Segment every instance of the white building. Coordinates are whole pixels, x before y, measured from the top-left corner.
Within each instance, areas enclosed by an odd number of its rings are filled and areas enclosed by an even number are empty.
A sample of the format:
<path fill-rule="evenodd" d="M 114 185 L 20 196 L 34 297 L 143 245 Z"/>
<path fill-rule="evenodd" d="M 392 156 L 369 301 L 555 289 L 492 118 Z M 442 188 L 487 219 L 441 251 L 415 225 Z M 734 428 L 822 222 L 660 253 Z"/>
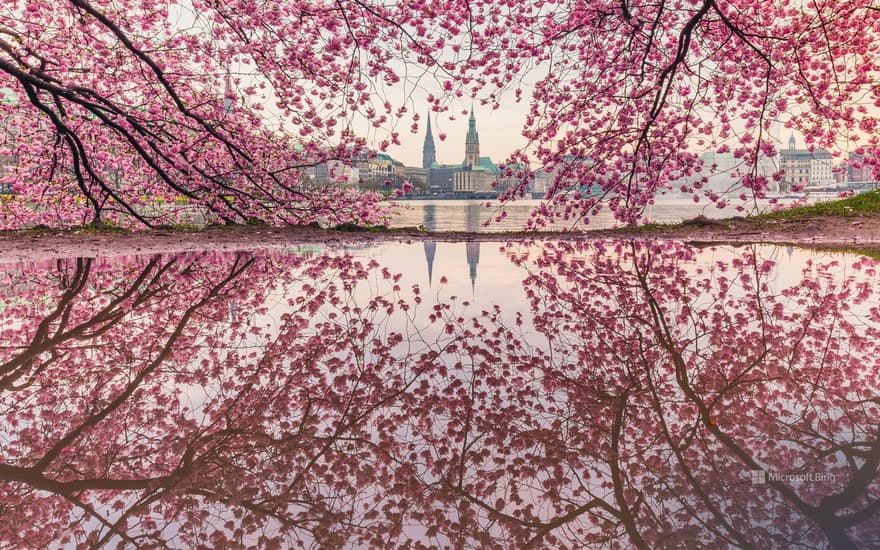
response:
<path fill-rule="evenodd" d="M 703 185 L 702 189 L 721 195 L 730 192 L 739 192 L 742 178 L 751 173 L 753 167 L 742 158 L 736 158 L 733 153 L 720 153 L 712 151 L 708 151 L 700 154 L 699 159 L 702 163 L 702 171 L 687 179 L 691 184 L 705 177 L 707 180 Z M 775 157 L 760 157 L 757 166 L 757 175 L 766 177 L 770 183 L 769 192 L 779 192 L 778 184 L 773 181 L 773 175 L 779 171 L 779 159 Z"/>
<path fill-rule="evenodd" d="M 309 183 L 320 186 L 325 185 L 339 186 L 357 188 L 360 180 L 360 176 L 358 168 L 347 165 L 341 161 L 337 160 L 330 160 L 304 170 L 304 175 Z"/>
<path fill-rule="evenodd" d="M 796 138 L 792 135 L 789 140 L 788 149 L 780 151 L 780 167 L 784 173 L 783 182 L 785 188 L 789 189 L 793 186 L 801 186 L 805 188 L 834 185 L 833 162 L 831 153 L 824 149 L 809 150 L 805 149 L 796 149 Z"/>

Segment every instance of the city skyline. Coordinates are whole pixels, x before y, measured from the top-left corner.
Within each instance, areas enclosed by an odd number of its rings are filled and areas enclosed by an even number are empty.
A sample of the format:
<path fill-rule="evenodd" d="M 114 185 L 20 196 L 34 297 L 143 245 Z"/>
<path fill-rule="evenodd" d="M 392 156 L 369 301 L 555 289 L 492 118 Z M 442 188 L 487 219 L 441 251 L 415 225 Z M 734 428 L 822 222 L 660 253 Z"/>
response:
<path fill-rule="evenodd" d="M 401 145 L 390 145 L 385 152 L 408 167 L 422 167 L 422 154 L 427 125 L 426 115 L 429 111 L 436 154 L 436 162 L 440 164 L 460 164 L 465 158 L 464 142 L 468 131 L 468 123 L 470 104 L 463 103 L 452 110 L 440 113 L 430 111 L 430 104 L 426 101 L 419 103 L 413 100 L 412 109 L 420 115 L 417 132 L 413 133 L 404 126 L 405 118 L 399 124 Z M 498 110 L 474 100 L 473 109 L 480 138 L 480 155 L 490 157 L 499 163 L 508 158 L 513 151 L 526 145 L 526 141 L 521 134 L 527 106 L 522 104 L 512 106 L 503 104 Z M 371 132 L 368 138 L 368 147 L 379 151 L 379 145 L 384 138 L 381 133 Z"/>
<path fill-rule="evenodd" d="M 440 113 L 431 111 L 428 103 L 424 102 L 421 107 L 417 133 L 399 129 L 407 119 L 402 119 L 398 128 L 400 145 L 390 145 L 384 152 L 396 160 L 410 167 L 420 167 L 423 163 L 423 147 L 428 125 L 425 117 L 429 113 L 435 151 L 435 159 L 438 164 L 460 164 L 465 158 L 465 139 L 469 129 L 468 122 L 471 106 L 463 103 L 454 110 Z M 480 155 L 490 157 L 497 163 L 503 163 L 513 152 L 527 145 L 526 139 L 522 135 L 522 128 L 526 115 L 526 106 L 522 104 L 508 105 L 502 104 L 497 110 L 476 100 L 472 105 L 480 138 Z M 771 138 L 780 154 L 787 149 L 790 137 L 794 135 L 799 147 L 805 147 L 803 134 L 775 123 L 771 131 Z M 379 151 L 379 145 L 386 137 L 376 132 L 370 132 L 367 139 L 369 148 Z M 695 153 L 713 152 L 715 148 L 709 147 L 702 149 L 694 148 Z M 841 150 L 837 161 L 843 159 L 850 150 Z M 414 109 L 419 109 L 417 104 Z"/>

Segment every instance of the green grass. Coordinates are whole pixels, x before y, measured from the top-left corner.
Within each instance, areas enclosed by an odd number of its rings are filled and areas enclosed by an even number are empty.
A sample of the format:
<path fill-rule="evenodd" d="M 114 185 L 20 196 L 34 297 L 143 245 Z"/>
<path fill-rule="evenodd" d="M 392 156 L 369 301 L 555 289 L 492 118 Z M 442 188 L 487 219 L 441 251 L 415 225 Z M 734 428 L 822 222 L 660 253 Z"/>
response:
<path fill-rule="evenodd" d="M 679 231 L 684 228 L 690 227 L 713 226 L 730 229 L 741 224 L 753 228 L 763 228 L 774 227 L 781 222 L 792 221 L 807 221 L 813 218 L 826 217 L 835 217 L 846 218 L 869 214 L 880 214 L 880 191 L 870 191 L 846 198 L 824 202 L 768 213 L 752 215 L 745 217 L 736 216 L 732 218 L 708 219 L 703 216 L 677 223 L 649 223 L 636 226 L 620 228 L 620 231 L 629 234 L 635 233 L 658 234 Z"/>
<path fill-rule="evenodd" d="M 759 220 L 764 219 L 785 219 L 789 220 L 807 218 L 819 216 L 830 216 L 849 217 L 873 213 L 880 213 L 880 191 L 871 191 L 843 199 L 829 201 L 755 216 L 751 219 Z"/>
<path fill-rule="evenodd" d="M 177 223 L 175 224 L 165 224 L 155 227 L 154 230 L 169 231 L 196 232 L 205 231 L 208 227 L 204 225 L 188 223 Z"/>

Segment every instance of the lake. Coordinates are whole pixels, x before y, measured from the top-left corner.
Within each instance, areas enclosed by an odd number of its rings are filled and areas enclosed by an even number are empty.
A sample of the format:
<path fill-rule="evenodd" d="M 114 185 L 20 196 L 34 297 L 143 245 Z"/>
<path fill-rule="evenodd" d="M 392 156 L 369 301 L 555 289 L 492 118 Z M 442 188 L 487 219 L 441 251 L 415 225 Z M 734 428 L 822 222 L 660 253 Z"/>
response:
<path fill-rule="evenodd" d="M 878 469 L 880 462 L 880 303 L 877 259 L 770 245 L 696 247 L 672 241 L 568 240 L 453 242 L 431 240 L 331 246 L 293 244 L 285 250 L 87 258 L 0 265 L 0 489 L 2 493 L 0 547 L 347 548 L 402 547 L 584 548 L 876 547 L 880 531 Z"/>
<path fill-rule="evenodd" d="M 469 200 L 414 200 L 400 201 L 394 209 L 395 214 L 391 221 L 391 227 L 413 227 L 422 226 L 429 231 L 471 231 L 492 232 L 521 230 L 530 218 L 533 210 L 544 201 L 524 198 L 505 205 L 506 217 L 497 222 L 498 208 L 497 202 L 487 207 L 487 201 Z M 720 209 L 706 202 L 695 203 L 690 199 L 658 199 L 654 204 L 649 206 L 644 214 L 647 221 L 661 223 L 675 223 L 701 215 L 711 218 L 730 217 L 743 214 L 732 207 Z M 619 223 L 605 210 L 598 215 L 590 218 L 589 223 L 571 223 L 559 222 L 547 228 L 551 230 L 578 229 L 605 229 L 613 227 Z M 769 200 L 762 200 L 757 202 L 759 211 L 770 210 Z M 787 199 L 780 199 L 784 203 L 794 201 Z"/>

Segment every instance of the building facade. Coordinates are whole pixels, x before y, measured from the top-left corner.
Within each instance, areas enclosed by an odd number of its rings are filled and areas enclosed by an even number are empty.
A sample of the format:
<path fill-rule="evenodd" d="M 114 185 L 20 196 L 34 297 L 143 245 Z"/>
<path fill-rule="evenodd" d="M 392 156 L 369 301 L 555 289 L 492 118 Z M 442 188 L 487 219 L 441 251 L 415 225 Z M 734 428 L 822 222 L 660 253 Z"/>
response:
<path fill-rule="evenodd" d="M 600 194 L 602 190 L 599 184 L 586 185 L 584 182 L 588 180 L 588 175 L 593 169 L 595 164 L 590 158 L 578 158 L 567 154 L 562 161 L 549 166 L 542 167 L 535 171 L 534 178 L 531 184 L 531 190 L 535 197 L 545 197 L 548 191 L 555 188 L 555 192 L 570 192 L 577 193 L 582 196 L 590 196 Z"/>
<path fill-rule="evenodd" d="M 490 171 L 479 166 L 465 166 L 454 173 L 454 191 L 460 193 L 488 193 L 494 190 L 493 184 L 497 179 L 497 175 Z"/>
<path fill-rule="evenodd" d="M 359 170 L 360 182 L 368 187 L 375 187 L 384 185 L 386 181 L 394 181 L 395 171 L 394 166 L 395 162 L 389 155 L 382 153 L 371 154 L 365 151 L 353 160 L 353 166 Z"/>
<path fill-rule="evenodd" d="M 874 167 L 871 163 L 864 163 L 864 156 L 850 151 L 848 157 L 848 161 L 846 165 L 847 179 L 850 182 L 873 182 L 875 178 L 873 173 Z"/>
<path fill-rule="evenodd" d="M 789 140 L 788 149 L 781 151 L 780 156 L 780 168 L 783 172 L 782 183 L 784 192 L 793 189 L 829 186 L 834 184 L 833 161 L 831 153 L 824 149 L 809 150 L 805 149 L 797 149 L 795 137 L 792 135 Z"/>
<path fill-rule="evenodd" d="M 737 157 L 731 152 L 720 153 L 713 151 L 707 151 L 698 156 L 703 168 L 699 174 L 688 179 L 689 184 L 705 179 L 701 189 L 721 195 L 734 191 L 739 192 L 742 178 L 753 170 L 753 166 L 745 160 Z M 776 157 L 761 156 L 757 163 L 757 175 L 766 177 L 770 184 L 769 192 L 779 192 L 779 184 L 772 178 L 780 169 L 780 159 Z"/>
<path fill-rule="evenodd" d="M 454 183 L 455 173 L 461 170 L 461 165 L 439 165 L 435 163 L 428 169 L 427 180 L 427 186 L 426 191 L 431 194 L 451 194 L 454 190 Z"/>
<path fill-rule="evenodd" d="M 359 176 L 359 172 L 356 167 L 350 166 L 339 160 L 331 160 L 317 164 L 314 166 L 303 169 L 303 174 L 305 182 L 311 186 L 319 187 L 328 185 L 332 186 L 343 187 L 358 188 Z"/>
<path fill-rule="evenodd" d="M 471 108 L 468 123 L 468 129 L 465 139 L 464 147 L 465 151 L 464 160 L 458 164 L 440 164 L 436 162 L 436 153 L 429 120 L 423 148 L 423 163 L 432 162 L 427 168 L 425 193 L 430 194 L 448 194 L 497 193 L 500 189 L 496 184 L 501 174 L 498 166 L 488 157 L 481 157 L 479 140 L 473 108 Z"/>

